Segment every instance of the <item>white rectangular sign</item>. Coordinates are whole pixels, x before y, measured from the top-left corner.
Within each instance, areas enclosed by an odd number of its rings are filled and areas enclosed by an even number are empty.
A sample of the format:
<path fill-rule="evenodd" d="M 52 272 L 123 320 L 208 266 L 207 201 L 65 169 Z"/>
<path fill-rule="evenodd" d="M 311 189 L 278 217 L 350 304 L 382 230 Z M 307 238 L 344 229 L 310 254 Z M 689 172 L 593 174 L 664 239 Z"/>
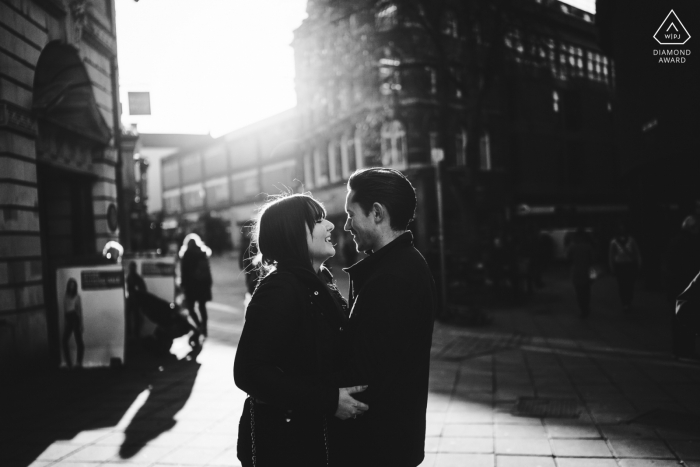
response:
<path fill-rule="evenodd" d="M 83 367 L 98 367 L 109 366 L 114 358 L 124 363 L 125 331 L 124 276 L 121 266 L 115 265 L 104 266 L 95 266 L 60 268 L 56 271 L 56 285 L 59 316 L 59 339 L 61 350 L 61 367 L 68 366 L 63 343 L 67 342 L 70 360 L 74 365 L 78 363 L 77 344 L 81 336 L 84 346 Z M 77 281 L 77 290 L 82 306 L 82 329 L 71 325 L 71 335 L 65 335 L 66 327 L 66 317 L 64 307 L 67 285 L 70 279 Z"/>

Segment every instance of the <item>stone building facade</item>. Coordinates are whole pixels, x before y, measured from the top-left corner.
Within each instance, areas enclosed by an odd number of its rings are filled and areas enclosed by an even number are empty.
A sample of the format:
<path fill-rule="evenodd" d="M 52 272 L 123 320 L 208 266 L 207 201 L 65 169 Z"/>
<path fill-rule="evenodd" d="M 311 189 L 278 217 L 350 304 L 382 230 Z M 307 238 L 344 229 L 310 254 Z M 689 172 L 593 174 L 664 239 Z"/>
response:
<path fill-rule="evenodd" d="M 612 63 L 599 51 L 594 16 L 558 1 L 513 2 L 523 6 L 510 14 L 522 18 L 492 40 L 500 46 L 487 49 L 477 36 L 476 45 L 468 40 L 483 25 L 461 21 L 456 13 L 462 2 L 446 3 L 436 30 L 430 30 L 415 13 L 426 3 L 419 0 L 376 1 L 361 5 L 350 1 L 310 0 L 307 5 L 308 17 L 295 32 L 296 79 L 302 150 L 307 184 L 317 194 L 343 184 L 348 172 L 359 165 L 392 167 L 402 170 L 416 186 L 418 198 L 417 218 L 412 227 L 419 248 L 430 260 L 437 255 L 437 200 L 432 149 L 443 149 L 442 173 L 447 253 L 452 259 L 473 258 L 485 241 L 523 213 L 531 213 L 544 206 L 553 212 L 570 211 L 592 204 L 608 204 L 616 200 L 616 167 L 610 130 L 613 75 Z M 492 70 L 482 91 L 474 82 L 473 68 L 489 61 Z M 542 224 L 571 221 L 551 216 L 537 219 Z M 481 63 L 472 61 L 470 55 L 485 54 Z"/>
<path fill-rule="evenodd" d="M 106 243 L 119 237 L 117 207 L 119 178 L 117 174 L 119 135 L 114 130 L 120 118 L 116 99 L 118 76 L 114 5 L 112 0 L 7 0 L 0 2 L 0 367 L 29 364 L 36 365 L 55 363 L 59 359 L 57 302 L 54 276 L 56 267 L 76 261 L 92 261 Z"/>

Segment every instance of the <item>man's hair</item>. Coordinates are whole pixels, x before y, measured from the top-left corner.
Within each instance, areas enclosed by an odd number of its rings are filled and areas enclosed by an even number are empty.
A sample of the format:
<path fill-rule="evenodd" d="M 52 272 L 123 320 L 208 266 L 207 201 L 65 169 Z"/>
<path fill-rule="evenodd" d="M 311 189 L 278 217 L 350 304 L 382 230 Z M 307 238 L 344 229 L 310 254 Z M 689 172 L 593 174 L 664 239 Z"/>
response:
<path fill-rule="evenodd" d="M 312 233 L 316 222 L 326 217 L 326 212 L 324 208 L 319 202 L 309 195 L 303 194 L 283 194 L 272 197 L 261 209 L 253 233 L 253 239 L 260 253 L 264 264 L 271 266 L 278 262 L 287 260 L 298 261 L 311 265 L 306 236 L 307 228 Z"/>
<path fill-rule="evenodd" d="M 356 171 L 350 177 L 347 184 L 348 191 L 355 191 L 351 202 L 358 203 L 366 215 L 370 212 L 375 202 L 384 205 L 389 213 L 391 229 L 395 231 L 406 230 L 415 215 L 416 203 L 416 197 L 415 190 L 409 180 L 399 170 L 384 168 L 369 168 Z"/>

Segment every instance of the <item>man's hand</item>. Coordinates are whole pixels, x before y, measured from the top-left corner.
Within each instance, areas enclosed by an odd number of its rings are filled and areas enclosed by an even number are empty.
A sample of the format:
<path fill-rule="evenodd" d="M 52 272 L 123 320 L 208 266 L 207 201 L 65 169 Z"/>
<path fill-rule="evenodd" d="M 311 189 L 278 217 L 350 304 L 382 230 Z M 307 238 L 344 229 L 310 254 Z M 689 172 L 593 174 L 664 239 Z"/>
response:
<path fill-rule="evenodd" d="M 358 386 L 343 388 L 339 388 L 339 395 L 338 406 L 335 415 L 339 419 L 344 420 L 351 418 L 355 418 L 359 415 L 361 415 L 369 409 L 369 406 L 353 398 L 350 394 L 354 394 L 366 390 L 368 386 Z"/>

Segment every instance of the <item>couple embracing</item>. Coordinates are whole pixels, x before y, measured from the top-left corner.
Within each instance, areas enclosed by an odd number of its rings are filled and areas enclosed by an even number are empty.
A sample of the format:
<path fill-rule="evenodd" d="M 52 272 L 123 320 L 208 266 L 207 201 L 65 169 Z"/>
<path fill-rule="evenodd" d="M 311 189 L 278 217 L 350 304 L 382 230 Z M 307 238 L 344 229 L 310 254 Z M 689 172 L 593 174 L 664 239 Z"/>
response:
<path fill-rule="evenodd" d="M 355 172 L 348 181 L 345 230 L 351 232 L 358 251 L 369 253 L 366 258 L 346 269 L 351 281 L 347 299 L 338 290 L 323 263 L 336 253 L 329 237 L 333 227 L 320 203 L 310 196 L 298 194 L 279 197 L 267 203 L 260 212 L 254 235 L 267 272 L 251 298 L 234 365 L 235 384 L 248 394 L 239 426 L 238 456 L 243 466 L 418 466 L 423 460 L 431 342 L 435 307 L 435 287 L 426 262 L 413 245 L 413 236 L 406 228 L 415 215 L 416 197 L 414 188 L 402 173 L 393 169 L 373 168 Z"/>

